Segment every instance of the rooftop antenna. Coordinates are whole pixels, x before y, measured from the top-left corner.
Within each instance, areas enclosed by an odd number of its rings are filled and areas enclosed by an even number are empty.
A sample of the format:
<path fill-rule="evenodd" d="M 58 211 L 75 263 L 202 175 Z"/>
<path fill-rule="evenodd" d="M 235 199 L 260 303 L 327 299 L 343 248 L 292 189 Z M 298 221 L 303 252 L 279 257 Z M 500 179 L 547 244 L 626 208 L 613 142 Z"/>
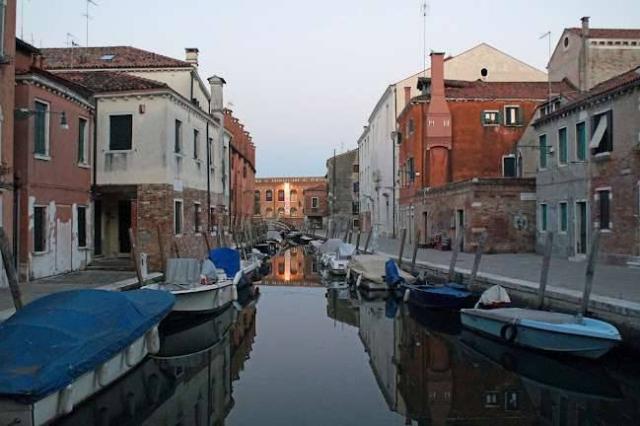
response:
<path fill-rule="evenodd" d="M 67 45 L 70 49 L 70 57 L 71 67 L 73 67 L 74 57 L 74 48 L 81 46 L 75 40 L 78 38 L 72 34 L 68 32 L 67 33 L 66 35 L 67 39 Z"/>
<path fill-rule="evenodd" d="M 548 38 L 548 60 L 546 68 L 547 69 L 548 85 L 548 99 L 550 102 L 551 98 L 551 83 L 549 71 L 549 62 L 551 58 L 551 31 L 547 31 L 539 37 L 539 40 L 546 38 Z"/>
<path fill-rule="evenodd" d="M 91 5 L 98 6 L 98 2 L 97 4 L 94 0 L 85 0 L 86 2 L 86 12 L 82 15 L 85 17 L 86 21 L 86 45 L 88 48 L 89 44 L 89 22 L 92 18 L 92 17 L 89 13 L 89 9 Z"/>
<path fill-rule="evenodd" d="M 21 0 L 21 24 L 20 37 L 23 41 L 24 39 L 24 26 L 25 6 L 25 0 Z M 31 0 L 27 0 L 29 1 Z"/>
<path fill-rule="evenodd" d="M 429 10 L 429 6 L 428 1 L 424 0 L 421 6 L 421 10 L 423 18 L 423 50 L 422 54 L 424 75 L 422 76 L 426 77 L 427 63 L 427 45 L 426 47 L 427 41 L 426 31 L 427 25 L 427 17 Z"/>

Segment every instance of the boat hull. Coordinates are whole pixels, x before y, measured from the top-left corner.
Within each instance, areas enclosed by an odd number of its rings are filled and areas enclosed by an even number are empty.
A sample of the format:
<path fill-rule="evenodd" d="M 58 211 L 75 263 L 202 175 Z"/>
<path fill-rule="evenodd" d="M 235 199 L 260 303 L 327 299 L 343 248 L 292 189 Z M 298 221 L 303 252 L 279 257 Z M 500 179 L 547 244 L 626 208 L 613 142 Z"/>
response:
<path fill-rule="evenodd" d="M 193 313 L 213 313 L 223 309 L 233 302 L 237 297 L 237 290 L 231 282 L 224 282 L 226 283 L 207 286 L 199 291 L 178 291 L 172 292 L 176 298 L 176 301 L 173 310 L 174 312 Z"/>
<path fill-rule="evenodd" d="M 564 354 L 592 359 L 596 359 L 604 355 L 617 345 L 619 341 L 597 337 L 557 332 L 535 328 L 519 323 L 513 323 L 483 316 L 478 316 L 469 311 L 461 310 L 461 321 L 463 326 L 470 329 L 504 341 L 509 339 L 511 344 L 553 353 Z M 503 338 L 505 326 L 515 327 L 515 336 L 511 339 Z"/>
<path fill-rule="evenodd" d="M 421 308 L 433 309 L 456 310 L 473 307 L 479 297 L 467 291 L 462 291 L 454 289 L 447 289 L 451 292 L 438 292 L 439 288 L 423 288 L 423 286 L 404 286 L 410 292 L 408 301 L 409 303 Z"/>

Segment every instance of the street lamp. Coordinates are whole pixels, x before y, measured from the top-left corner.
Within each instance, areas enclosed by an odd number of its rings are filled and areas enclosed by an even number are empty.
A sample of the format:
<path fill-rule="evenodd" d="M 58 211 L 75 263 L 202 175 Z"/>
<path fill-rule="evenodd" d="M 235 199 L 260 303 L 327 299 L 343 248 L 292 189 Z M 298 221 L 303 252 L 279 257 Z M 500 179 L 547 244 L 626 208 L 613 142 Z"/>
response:
<path fill-rule="evenodd" d="M 14 112 L 14 117 L 18 120 L 22 120 L 27 119 L 32 116 L 41 112 L 39 111 L 33 110 L 26 108 L 17 108 Z M 60 115 L 60 127 L 64 130 L 69 130 L 69 125 L 67 120 L 66 111 L 46 111 L 45 113 L 51 114 L 55 114 Z"/>

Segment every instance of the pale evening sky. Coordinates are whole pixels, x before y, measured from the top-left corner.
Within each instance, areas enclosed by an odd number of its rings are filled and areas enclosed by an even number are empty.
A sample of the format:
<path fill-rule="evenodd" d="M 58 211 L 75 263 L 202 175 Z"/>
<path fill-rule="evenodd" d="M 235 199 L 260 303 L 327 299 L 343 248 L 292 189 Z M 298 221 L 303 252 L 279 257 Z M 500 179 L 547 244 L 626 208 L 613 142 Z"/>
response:
<path fill-rule="evenodd" d="M 184 47 L 198 47 L 200 51 L 200 70 L 203 78 L 217 73 L 227 79 L 226 100 L 251 133 L 257 146 L 257 176 L 325 175 L 325 160 L 334 152 L 354 148 L 370 112 L 387 85 L 421 70 L 423 46 L 421 0 L 238 0 L 226 1 L 200 0 L 94 0 L 100 5 L 91 9 L 89 45 L 130 45 L 184 60 Z M 508 0 L 477 1 L 465 0 L 430 0 L 427 22 L 427 48 L 455 55 L 482 42 L 486 42 L 540 69 L 544 69 L 548 55 L 548 41 L 538 39 L 541 34 L 551 30 L 554 46 L 563 28 L 580 25 L 580 16 L 591 16 L 591 27 L 640 28 L 640 6 L 637 0 L 542 0 L 531 2 Z M 22 32 L 22 4 L 24 8 L 24 39 L 40 47 L 61 47 L 67 44 L 67 33 L 74 34 L 80 44 L 85 45 L 85 0 L 18 0 L 18 35 Z"/>

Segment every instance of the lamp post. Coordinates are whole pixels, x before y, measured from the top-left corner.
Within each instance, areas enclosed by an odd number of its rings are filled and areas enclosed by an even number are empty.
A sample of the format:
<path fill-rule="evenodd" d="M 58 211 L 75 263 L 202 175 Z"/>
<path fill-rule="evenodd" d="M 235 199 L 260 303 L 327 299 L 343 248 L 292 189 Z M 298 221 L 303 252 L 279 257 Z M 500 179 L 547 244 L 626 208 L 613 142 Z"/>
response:
<path fill-rule="evenodd" d="M 16 120 L 23 120 L 40 113 L 43 113 L 40 111 L 32 110 L 28 108 L 16 108 L 14 111 L 14 116 Z M 65 130 L 68 130 L 69 128 L 67 117 L 65 111 L 53 111 L 47 110 L 49 111 L 44 112 L 45 114 L 56 115 L 60 115 L 60 127 Z"/>

